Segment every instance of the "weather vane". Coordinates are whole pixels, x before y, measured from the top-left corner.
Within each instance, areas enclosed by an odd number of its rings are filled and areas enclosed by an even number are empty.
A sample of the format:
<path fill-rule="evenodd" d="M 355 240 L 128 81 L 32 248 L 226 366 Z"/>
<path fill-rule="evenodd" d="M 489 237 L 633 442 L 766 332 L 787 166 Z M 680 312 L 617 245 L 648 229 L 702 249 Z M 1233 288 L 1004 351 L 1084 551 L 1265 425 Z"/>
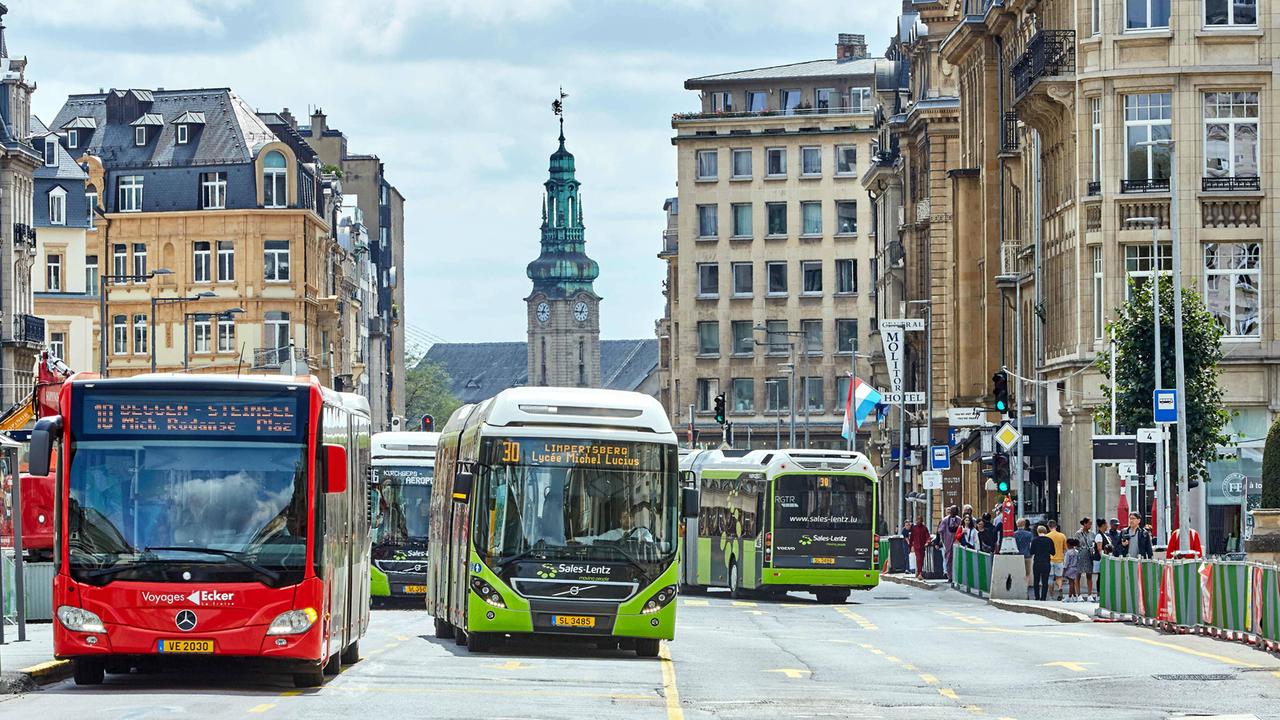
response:
<path fill-rule="evenodd" d="M 560 128 L 560 139 L 562 143 L 564 139 L 563 134 L 563 125 L 564 121 L 563 114 L 563 100 L 569 96 L 563 91 L 563 87 L 559 88 L 559 97 L 552 102 L 552 108 L 555 115 L 559 118 Z"/>

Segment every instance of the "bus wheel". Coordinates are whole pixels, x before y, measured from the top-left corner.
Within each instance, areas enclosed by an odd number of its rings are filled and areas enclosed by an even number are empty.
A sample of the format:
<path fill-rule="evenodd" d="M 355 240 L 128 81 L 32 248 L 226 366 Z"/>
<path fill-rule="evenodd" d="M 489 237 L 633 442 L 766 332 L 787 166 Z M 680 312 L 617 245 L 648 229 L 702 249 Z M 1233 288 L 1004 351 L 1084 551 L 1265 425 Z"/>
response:
<path fill-rule="evenodd" d="M 490 640 L 486 634 L 477 632 L 468 632 L 466 638 L 466 647 L 469 652 L 474 653 L 486 652 L 490 646 Z"/>
<path fill-rule="evenodd" d="M 452 626 L 446 621 L 445 621 L 440 618 L 433 618 L 434 622 L 434 634 L 437 639 L 453 638 L 454 634 Z"/>
<path fill-rule="evenodd" d="M 635 649 L 638 657 L 653 658 L 658 656 L 660 647 L 660 640 L 655 638 L 637 638 L 635 641 Z"/>
<path fill-rule="evenodd" d="M 76 685 L 96 685 L 103 683 L 105 672 L 105 665 L 101 660 L 81 658 L 73 660 L 73 677 Z"/>
<path fill-rule="evenodd" d="M 843 604 L 847 599 L 849 595 L 849 590 L 816 590 L 815 592 L 818 602 L 826 604 Z"/>
<path fill-rule="evenodd" d="M 345 665 L 350 665 L 359 662 L 360 658 L 359 642 L 358 640 L 354 642 L 343 651 L 341 655 L 341 663 Z"/>
<path fill-rule="evenodd" d="M 324 675 L 322 667 L 317 667 L 305 671 L 294 673 L 292 677 L 294 686 L 298 688 L 311 688 L 323 685 L 324 679 Z"/>
<path fill-rule="evenodd" d="M 735 599 L 744 597 L 745 594 L 740 585 L 740 578 L 737 563 L 733 561 L 730 566 L 729 579 L 730 596 Z"/>
<path fill-rule="evenodd" d="M 335 676 L 339 674 L 341 669 L 341 662 L 340 653 L 333 653 L 324 664 L 322 669 L 324 674 L 330 676 Z"/>

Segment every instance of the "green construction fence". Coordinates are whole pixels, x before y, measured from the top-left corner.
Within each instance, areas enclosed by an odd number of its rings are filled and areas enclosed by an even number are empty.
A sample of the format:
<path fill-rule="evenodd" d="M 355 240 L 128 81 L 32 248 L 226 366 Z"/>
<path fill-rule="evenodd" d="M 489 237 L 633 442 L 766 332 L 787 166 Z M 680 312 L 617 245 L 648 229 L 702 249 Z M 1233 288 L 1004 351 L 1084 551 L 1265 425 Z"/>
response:
<path fill-rule="evenodd" d="M 951 586 L 966 592 L 982 595 L 988 595 L 990 591 L 993 555 L 988 553 L 984 553 L 967 548 L 957 543 L 953 547 L 953 564 L 951 578 Z"/>

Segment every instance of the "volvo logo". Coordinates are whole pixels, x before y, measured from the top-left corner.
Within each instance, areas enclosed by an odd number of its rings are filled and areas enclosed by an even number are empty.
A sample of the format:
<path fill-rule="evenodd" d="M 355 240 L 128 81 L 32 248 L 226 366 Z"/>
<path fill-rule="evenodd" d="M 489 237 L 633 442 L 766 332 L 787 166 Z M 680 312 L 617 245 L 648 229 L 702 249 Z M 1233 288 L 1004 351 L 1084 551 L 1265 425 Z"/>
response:
<path fill-rule="evenodd" d="M 195 628 L 197 624 L 197 618 L 195 613 L 190 610 L 182 610 L 175 616 L 175 624 L 180 631 L 189 632 Z"/>

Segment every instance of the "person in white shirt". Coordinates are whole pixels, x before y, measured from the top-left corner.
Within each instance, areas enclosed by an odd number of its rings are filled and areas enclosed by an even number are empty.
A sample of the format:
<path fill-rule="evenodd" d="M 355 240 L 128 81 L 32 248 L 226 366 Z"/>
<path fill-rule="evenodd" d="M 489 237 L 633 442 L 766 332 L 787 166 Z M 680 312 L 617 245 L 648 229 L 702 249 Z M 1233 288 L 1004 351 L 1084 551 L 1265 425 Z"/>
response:
<path fill-rule="evenodd" d="M 620 526 L 596 537 L 597 540 L 610 541 L 633 541 L 654 542 L 654 538 L 649 530 L 643 527 L 635 527 L 631 510 L 623 510 L 620 516 Z"/>

